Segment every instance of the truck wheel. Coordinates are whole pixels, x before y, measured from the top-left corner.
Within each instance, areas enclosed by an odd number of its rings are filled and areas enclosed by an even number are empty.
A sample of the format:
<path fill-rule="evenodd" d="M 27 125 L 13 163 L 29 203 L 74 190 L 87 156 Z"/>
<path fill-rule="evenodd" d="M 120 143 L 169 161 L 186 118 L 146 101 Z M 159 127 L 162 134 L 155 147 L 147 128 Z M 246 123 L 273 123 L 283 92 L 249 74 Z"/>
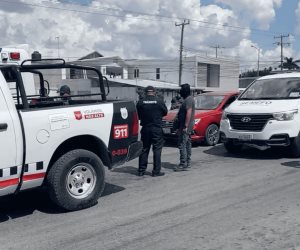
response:
<path fill-rule="evenodd" d="M 81 149 L 77 149 L 68 152 L 59 158 L 50 169 L 46 181 L 50 198 L 59 206 L 69 211 L 80 210 L 95 205 L 98 199 L 102 193 L 105 185 L 105 171 L 104 166 L 100 158 L 95 154 L 89 151 Z"/>
<path fill-rule="evenodd" d="M 224 146 L 226 150 L 230 153 L 237 153 L 241 151 L 242 147 L 242 145 L 238 145 L 234 144 L 232 140 L 227 139 L 227 140 L 228 141 L 224 142 Z"/>
<path fill-rule="evenodd" d="M 291 154 L 292 157 L 299 158 L 300 156 L 300 133 L 299 135 L 291 140 L 290 150 Z"/>
<path fill-rule="evenodd" d="M 207 128 L 205 134 L 205 144 L 209 146 L 213 146 L 217 144 L 219 142 L 220 136 L 219 131 L 219 127 L 215 124 L 210 124 Z"/>

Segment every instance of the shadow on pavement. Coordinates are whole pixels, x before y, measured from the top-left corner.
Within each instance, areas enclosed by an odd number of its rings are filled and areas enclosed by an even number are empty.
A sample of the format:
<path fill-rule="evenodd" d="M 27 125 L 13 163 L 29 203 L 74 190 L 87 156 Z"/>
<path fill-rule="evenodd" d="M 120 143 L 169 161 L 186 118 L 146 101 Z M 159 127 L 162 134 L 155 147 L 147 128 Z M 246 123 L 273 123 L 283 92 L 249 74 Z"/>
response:
<path fill-rule="evenodd" d="M 300 161 L 299 160 L 297 161 L 293 161 L 281 163 L 281 165 L 294 168 L 299 168 L 300 170 Z"/>
<path fill-rule="evenodd" d="M 138 168 L 130 166 L 123 166 L 125 167 L 120 167 L 112 169 L 111 172 L 121 173 L 134 175 L 137 176 L 138 172 Z M 148 164 L 147 170 L 152 170 L 152 164 L 150 161 Z M 147 171 L 146 170 L 145 175 L 151 175 L 151 172 Z"/>
<path fill-rule="evenodd" d="M 106 196 L 116 193 L 120 192 L 124 190 L 125 190 L 125 188 L 114 184 L 108 183 L 106 183 L 105 186 L 104 190 L 101 196 L 103 197 Z"/>
<path fill-rule="evenodd" d="M 64 213 L 64 210 L 57 207 L 50 199 L 47 194 L 45 190 L 41 189 L 34 189 L 36 190 L 24 191 L 17 195 L 12 195 L 0 198 L 0 223 L 10 219 L 13 219 L 30 215 L 35 211 L 40 211 L 44 213 L 53 214 Z"/>
<path fill-rule="evenodd" d="M 124 173 L 128 174 L 137 175 L 137 171 L 138 169 L 134 167 L 130 166 L 123 166 L 118 168 L 114 168 L 110 171 L 113 172 L 120 173 Z"/>
<path fill-rule="evenodd" d="M 273 159 L 290 158 L 288 152 L 286 148 L 273 148 L 262 151 L 254 148 L 248 147 L 244 147 L 241 152 L 235 154 L 227 152 L 223 145 L 221 144 L 216 146 L 215 146 L 203 151 L 205 153 L 211 155 L 227 157 L 239 158 L 252 159 L 264 159 L 268 160 Z"/>
<path fill-rule="evenodd" d="M 33 214 L 35 210 L 43 213 L 50 214 L 55 214 L 66 213 L 66 211 L 56 206 L 50 199 L 45 189 L 40 188 L 36 189 L 22 192 L 17 195 L 13 195 L 2 197 L 0 199 L 0 223 L 4 222 L 10 219 L 14 219 L 27 216 Z M 106 196 L 125 190 L 125 188 L 123 187 L 108 183 L 106 183 L 102 196 Z"/>
<path fill-rule="evenodd" d="M 179 164 L 174 164 L 167 162 L 162 162 L 162 168 L 173 170 L 174 170 L 174 168 Z"/>

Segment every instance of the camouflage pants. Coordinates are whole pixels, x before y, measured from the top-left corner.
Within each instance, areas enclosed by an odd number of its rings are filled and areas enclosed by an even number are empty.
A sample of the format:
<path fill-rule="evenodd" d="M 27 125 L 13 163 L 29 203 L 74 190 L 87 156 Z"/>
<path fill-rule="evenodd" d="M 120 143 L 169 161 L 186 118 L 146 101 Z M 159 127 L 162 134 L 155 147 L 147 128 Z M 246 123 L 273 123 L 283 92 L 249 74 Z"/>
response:
<path fill-rule="evenodd" d="M 183 131 L 179 131 L 178 143 L 178 147 L 180 152 L 180 165 L 186 166 L 190 165 L 191 159 L 192 147 L 191 138 L 191 134 Z"/>

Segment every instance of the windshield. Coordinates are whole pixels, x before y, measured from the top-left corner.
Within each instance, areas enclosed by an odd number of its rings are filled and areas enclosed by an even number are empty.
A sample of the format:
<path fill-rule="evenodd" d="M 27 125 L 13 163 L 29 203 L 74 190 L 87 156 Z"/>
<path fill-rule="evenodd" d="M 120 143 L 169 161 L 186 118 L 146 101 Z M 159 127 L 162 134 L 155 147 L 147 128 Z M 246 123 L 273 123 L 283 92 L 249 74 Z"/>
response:
<path fill-rule="evenodd" d="M 276 79 L 271 79 L 257 80 L 240 96 L 239 100 L 248 100 L 271 99 L 292 99 L 300 97 L 300 78 L 280 78 Z"/>
<path fill-rule="evenodd" d="M 195 108 L 198 109 L 208 110 L 212 110 L 217 108 L 224 98 L 224 96 L 218 95 L 200 95 L 195 97 Z"/>

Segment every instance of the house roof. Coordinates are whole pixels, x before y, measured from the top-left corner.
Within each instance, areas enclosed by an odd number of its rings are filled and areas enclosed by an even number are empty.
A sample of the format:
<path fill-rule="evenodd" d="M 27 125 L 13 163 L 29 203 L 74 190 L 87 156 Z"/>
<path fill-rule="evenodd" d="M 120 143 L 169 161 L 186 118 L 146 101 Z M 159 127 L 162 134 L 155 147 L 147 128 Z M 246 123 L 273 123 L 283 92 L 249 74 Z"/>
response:
<path fill-rule="evenodd" d="M 82 57 L 77 60 L 80 60 L 91 59 L 96 58 L 103 57 L 103 55 L 96 51 L 94 51 L 90 53 L 85 56 Z"/>
<path fill-rule="evenodd" d="M 100 66 L 105 65 L 116 64 L 123 67 L 127 67 L 128 66 L 124 60 L 118 56 L 114 56 L 110 57 L 101 57 L 86 59 L 78 60 L 70 62 L 71 63 L 78 65 L 87 66 Z"/>

